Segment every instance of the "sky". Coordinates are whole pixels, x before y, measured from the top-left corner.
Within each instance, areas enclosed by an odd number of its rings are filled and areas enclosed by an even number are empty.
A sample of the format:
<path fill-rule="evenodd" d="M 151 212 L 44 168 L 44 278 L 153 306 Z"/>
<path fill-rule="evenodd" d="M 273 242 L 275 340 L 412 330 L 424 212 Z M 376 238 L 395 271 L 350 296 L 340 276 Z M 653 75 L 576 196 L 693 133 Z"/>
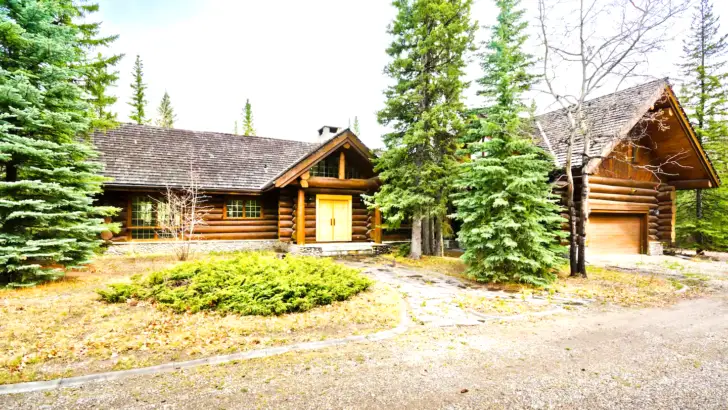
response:
<path fill-rule="evenodd" d="M 382 147 L 380 136 L 387 130 L 377 123 L 376 113 L 384 104 L 383 92 L 390 81 L 382 72 L 389 59 L 385 51 L 391 39 L 385 30 L 396 14 L 389 0 L 99 0 L 100 10 L 93 19 L 102 22 L 102 33 L 120 35 L 108 52 L 126 54 L 119 66 L 120 80 L 113 92 L 119 99 L 114 107 L 120 121 L 128 122 L 132 64 L 138 53 L 144 64 L 144 81 L 147 85 L 147 111 L 152 119 L 165 90 L 169 93 L 177 118 L 174 127 L 205 131 L 232 132 L 236 119 L 240 122 L 242 110 L 247 98 L 251 101 L 256 135 L 305 141 L 315 140 L 317 130 L 324 125 L 347 126 L 358 116 L 363 142 L 372 148 Z M 691 11 L 673 23 L 670 32 L 675 38 L 666 49 L 651 57 L 647 73 L 654 77 L 675 76 L 676 57 L 681 53 L 680 35 L 688 28 Z M 496 12 L 492 0 L 475 0 L 471 16 L 482 26 L 494 23 Z M 472 81 L 480 76 L 478 61 L 473 54 L 467 69 L 466 80 Z M 535 26 L 536 0 L 522 0 L 529 21 Z M 550 102 L 545 95 L 533 94 L 540 111 L 548 110 Z M 728 2 L 715 1 L 715 12 L 728 17 Z M 466 93 L 466 102 L 470 105 L 479 104 L 472 85 Z M 479 42 L 488 38 L 488 30 L 482 27 L 476 35 Z M 534 54 L 540 53 L 534 34 L 530 46 Z"/>

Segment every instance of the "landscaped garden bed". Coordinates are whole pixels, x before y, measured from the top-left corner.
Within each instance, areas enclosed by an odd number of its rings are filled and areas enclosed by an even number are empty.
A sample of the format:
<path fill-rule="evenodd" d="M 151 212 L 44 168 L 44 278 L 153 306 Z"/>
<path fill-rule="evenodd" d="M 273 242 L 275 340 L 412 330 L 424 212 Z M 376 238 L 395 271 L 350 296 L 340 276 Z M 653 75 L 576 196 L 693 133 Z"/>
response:
<path fill-rule="evenodd" d="M 401 305 L 398 293 L 387 286 L 371 282 L 354 271 L 325 259 L 280 260 L 273 254 L 235 254 L 213 257 L 218 263 L 203 259 L 181 264 L 166 256 L 98 258 L 86 271 L 71 272 L 62 280 L 31 288 L 0 290 L 0 384 L 47 379 L 144 366 L 267 347 L 371 333 L 396 326 L 399 320 Z M 102 301 L 99 291 L 109 300 L 117 303 Z"/>

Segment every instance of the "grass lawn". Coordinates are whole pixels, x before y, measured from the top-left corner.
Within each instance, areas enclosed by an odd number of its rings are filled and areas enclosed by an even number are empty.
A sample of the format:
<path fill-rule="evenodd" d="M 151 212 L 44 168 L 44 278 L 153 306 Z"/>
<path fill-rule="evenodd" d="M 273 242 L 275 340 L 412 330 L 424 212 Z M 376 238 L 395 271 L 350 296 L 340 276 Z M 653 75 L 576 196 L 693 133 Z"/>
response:
<path fill-rule="evenodd" d="M 72 272 L 59 281 L 28 289 L 0 289 L 0 384 L 50 379 L 113 370 L 132 368 L 293 343 L 343 337 L 355 334 L 367 334 L 398 325 L 401 305 L 398 292 L 384 285 L 375 283 L 370 289 L 344 301 L 298 313 L 276 316 L 254 316 L 224 315 L 207 311 L 199 313 L 175 313 L 168 309 L 159 309 L 145 301 L 111 304 L 100 301 L 96 290 L 112 283 L 129 282 L 132 275 L 149 273 L 174 266 L 177 262 L 168 256 L 142 257 L 100 257 L 86 271 Z"/>
<path fill-rule="evenodd" d="M 395 262 L 404 266 L 432 271 L 459 278 L 474 287 L 479 287 L 490 290 L 503 290 L 514 295 L 516 298 L 488 298 L 466 295 L 460 299 L 460 303 L 465 307 L 487 314 L 515 314 L 543 310 L 552 307 L 550 300 L 556 298 L 568 298 L 591 299 L 600 304 L 611 304 L 628 307 L 662 306 L 687 298 L 703 294 L 705 287 L 705 281 L 696 280 L 689 276 L 679 280 L 666 278 L 662 276 L 623 272 L 594 267 L 588 267 L 588 279 L 580 279 L 568 277 L 568 270 L 560 273 L 558 279 L 550 287 L 543 289 L 535 288 L 529 285 L 514 283 L 481 283 L 465 277 L 466 266 L 459 258 L 423 256 L 420 260 L 414 260 L 404 257 L 387 255 L 380 257 L 387 263 Z M 535 295 L 544 297 L 547 303 L 521 303 L 526 299 Z M 691 286 L 687 292 L 675 293 L 686 285 Z"/>

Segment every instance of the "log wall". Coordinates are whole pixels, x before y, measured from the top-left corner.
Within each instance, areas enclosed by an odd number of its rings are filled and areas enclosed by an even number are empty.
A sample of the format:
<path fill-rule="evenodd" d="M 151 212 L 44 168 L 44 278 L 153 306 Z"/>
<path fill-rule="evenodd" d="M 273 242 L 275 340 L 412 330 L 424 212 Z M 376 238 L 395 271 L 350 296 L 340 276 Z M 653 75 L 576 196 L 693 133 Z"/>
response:
<path fill-rule="evenodd" d="M 651 181 L 614 178 L 592 175 L 589 179 L 589 193 L 588 197 L 590 213 L 612 213 L 616 212 L 629 213 L 648 213 L 647 241 L 656 241 L 672 243 L 674 239 L 674 212 L 675 202 L 674 187 Z M 578 210 L 580 203 L 582 186 L 580 179 L 576 177 L 574 199 Z M 562 185 L 556 185 L 555 192 L 562 197 L 562 204 L 566 205 L 566 187 Z M 565 209 L 562 215 L 568 219 L 568 214 Z M 564 224 L 564 229 L 568 229 L 568 225 Z"/>
<path fill-rule="evenodd" d="M 204 206 L 209 207 L 209 212 L 204 216 L 205 224 L 197 226 L 195 230 L 195 239 L 204 240 L 253 240 L 278 239 L 278 222 L 277 191 L 257 196 L 225 195 L 209 194 Z M 162 195 L 158 192 L 139 192 L 107 191 L 100 200 L 103 204 L 117 207 L 121 209 L 120 213 L 111 219 L 121 225 L 121 231 L 113 237 L 111 241 L 127 241 L 131 240 L 128 224 L 129 206 L 131 199 L 136 196 L 151 197 L 161 199 Z M 256 198 L 260 200 L 262 209 L 262 218 L 228 219 L 224 217 L 224 202 L 230 197 L 239 198 Z"/>

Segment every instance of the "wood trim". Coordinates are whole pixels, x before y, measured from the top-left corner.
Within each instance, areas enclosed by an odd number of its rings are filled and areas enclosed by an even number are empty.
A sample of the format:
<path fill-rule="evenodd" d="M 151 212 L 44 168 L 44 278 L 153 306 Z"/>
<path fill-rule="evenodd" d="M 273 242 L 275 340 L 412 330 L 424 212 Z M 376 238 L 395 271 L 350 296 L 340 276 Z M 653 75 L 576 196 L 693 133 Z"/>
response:
<path fill-rule="evenodd" d="M 678 121 L 685 134 L 688 135 L 691 144 L 701 159 L 704 168 L 710 177 L 712 184 L 716 187 L 720 187 L 720 180 L 716 172 L 697 138 L 697 136 L 685 113 L 670 86 L 666 88 L 666 89 L 670 106 L 677 114 L 679 121 Z"/>
<path fill-rule="evenodd" d="M 247 195 L 228 195 L 223 197 L 222 220 L 260 220 L 265 219 L 265 213 L 263 205 L 262 200 L 258 198 L 252 198 Z M 243 210 L 242 217 L 227 217 L 227 202 L 232 199 L 238 199 L 243 200 Z M 249 200 L 257 200 L 260 207 L 260 217 L 245 217 L 245 201 Z"/>
<path fill-rule="evenodd" d="M 380 207 L 376 207 L 374 211 L 374 232 L 373 239 L 375 243 L 382 244 L 382 223 L 381 212 L 379 208 Z"/>
<path fill-rule="evenodd" d="M 343 180 L 345 179 L 346 163 L 345 156 L 344 151 L 340 152 L 339 161 L 339 168 L 338 179 Z"/>
<path fill-rule="evenodd" d="M 347 130 L 337 137 L 333 139 L 313 153 L 302 159 L 298 163 L 275 180 L 274 186 L 278 188 L 284 187 L 294 181 L 303 173 L 307 171 L 312 166 L 321 159 L 327 156 L 343 145 L 348 143 L 368 161 L 370 161 L 371 154 L 369 150 L 354 134 Z"/>
<path fill-rule="evenodd" d="M 712 188 L 712 182 L 708 179 L 698 179 L 694 180 L 680 180 L 668 181 L 667 184 L 681 190 L 698 189 L 707 189 Z"/>
<path fill-rule="evenodd" d="M 297 202 L 296 229 L 296 243 L 299 245 L 305 245 L 305 226 L 306 214 L 305 193 L 303 189 L 299 189 L 297 197 Z"/>
<path fill-rule="evenodd" d="M 379 178 L 361 179 L 349 179 L 325 177 L 312 177 L 308 179 L 308 186 L 312 188 L 329 188 L 352 189 L 359 189 L 364 191 L 377 188 L 379 184 Z"/>

